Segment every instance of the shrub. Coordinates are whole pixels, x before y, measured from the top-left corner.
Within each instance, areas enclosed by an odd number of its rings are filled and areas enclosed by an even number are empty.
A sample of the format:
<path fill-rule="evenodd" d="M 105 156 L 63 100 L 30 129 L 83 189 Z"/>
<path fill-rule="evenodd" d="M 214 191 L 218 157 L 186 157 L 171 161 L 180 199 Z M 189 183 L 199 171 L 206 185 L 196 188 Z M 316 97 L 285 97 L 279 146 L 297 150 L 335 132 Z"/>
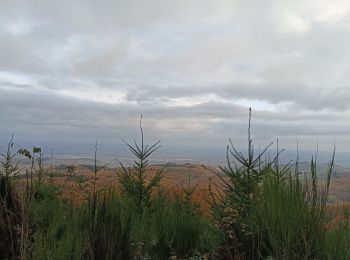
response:
<path fill-rule="evenodd" d="M 349 214 L 348 209 L 344 209 L 341 215 L 341 218 L 336 221 L 335 226 L 329 226 L 326 234 L 324 248 L 326 252 L 326 257 L 324 258 L 331 259 L 350 259 L 350 237 Z"/>
<path fill-rule="evenodd" d="M 50 184 L 42 184 L 36 187 L 35 193 L 37 194 L 36 198 L 32 201 L 30 216 L 30 224 L 32 228 L 34 241 L 33 241 L 31 253 L 34 259 L 81 259 L 86 245 L 85 238 L 87 233 L 82 223 L 81 212 L 80 214 L 79 209 L 75 209 L 71 203 L 63 201 L 60 197 L 60 192 L 57 186 Z"/>
<path fill-rule="evenodd" d="M 0 154 L 2 158 L 0 169 L 0 258 L 5 259 L 15 259 L 19 254 L 19 240 L 20 234 L 19 232 L 22 219 L 22 206 L 13 186 L 13 178 L 19 173 L 18 164 L 14 162 L 14 159 L 17 154 L 12 152 L 13 146 L 14 146 L 13 135 L 10 141 L 9 141 L 6 153 Z"/>
<path fill-rule="evenodd" d="M 130 233 L 131 226 L 130 225 L 130 218 L 123 219 L 121 211 L 120 199 L 112 192 L 106 195 L 101 195 L 96 198 L 96 202 L 89 200 L 87 207 L 85 210 L 87 232 L 88 234 L 88 248 L 85 255 L 86 259 L 104 259 L 108 260 L 117 259 L 130 259 L 132 254 L 131 250 Z M 95 210 L 90 210 L 93 209 L 92 203 L 96 203 L 96 207 Z"/>
<path fill-rule="evenodd" d="M 333 154 L 329 169 L 326 175 L 327 179 L 324 186 L 318 183 L 316 171 L 316 161 L 313 160 L 311 164 L 311 176 L 304 176 L 303 180 L 300 177 L 289 172 L 289 176 L 280 176 L 278 172 L 271 171 L 269 175 L 262 184 L 260 196 L 256 201 L 255 212 L 253 212 L 255 227 L 260 236 L 262 252 L 277 259 L 326 259 L 325 247 L 326 229 L 327 219 L 325 215 L 325 207 L 327 201 L 330 177 L 332 173 L 334 158 Z"/>
<path fill-rule="evenodd" d="M 139 254 L 140 257 L 149 257 L 152 259 L 167 259 L 173 255 L 180 259 L 187 259 L 191 257 L 207 254 L 215 249 L 217 245 L 217 232 L 213 227 L 212 223 L 202 218 L 197 208 L 193 205 L 188 204 L 188 202 L 179 198 L 171 198 L 159 191 L 153 202 L 152 206 L 147 209 L 141 219 L 134 218 L 132 225 L 134 237 L 133 241 L 140 251 Z M 141 234 L 140 230 L 144 231 Z"/>
<path fill-rule="evenodd" d="M 150 206 L 151 196 L 152 190 L 158 186 L 162 177 L 164 167 L 157 171 L 148 183 L 146 181 L 146 169 L 149 164 L 149 158 L 156 150 L 160 148 L 159 141 L 150 146 L 144 144 L 144 138 L 142 126 L 142 115 L 140 121 L 141 143 L 139 146 L 134 139 L 134 147 L 125 141 L 125 143 L 136 158 L 134 162 L 132 167 L 125 167 L 121 162 L 121 169 L 119 179 L 121 189 L 123 193 L 134 201 L 135 207 L 137 211 L 138 217 L 141 218 L 144 211 L 146 207 Z"/>
<path fill-rule="evenodd" d="M 246 156 L 235 148 L 231 140 L 226 152 L 227 162 L 227 167 L 219 167 L 219 172 L 214 172 L 220 181 L 218 193 L 215 193 L 210 186 L 211 204 L 213 215 L 219 228 L 223 231 L 224 235 L 223 247 L 226 252 L 226 258 L 237 259 L 254 259 L 260 252 L 260 242 L 256 234 L 253 223 L 252 215 L 255 200 L 259 197 L 261 184 L 268 174 L 277 157 L 270 161 L 263 160 L 263 157 L 271 144 L 256 156 L 255 155 L 250 134 L 250 130 L 251 110 L 249 110 L 248 143 L 248 151 Z"/>
<path fill-rule="evenodd" d="M 332 157 L 326 175 L 326 179 L 323 183 L 318 181 L 316 160 L 312 159 L 310 173 L 300 177 L 297 167 L 293 169 L 288 165 L 281 168 L 278 159 L 280 152 L 277 145 L 277 155 L 270 161 L 262 159 L 266 149 L 254 158 L 254 151 L 250 137 L 250 120 L 251 114 L 249 114 L 248 141 L 248 152 L 247 157 L 235 149 L 231 141 L 227 151 L 228 167 L 221 167 L 217 175 L 221 181 L 221 188 L 217 197 L 211 189 L 213 213 L 218 225 L 224 232 L 224 238 L 223 245 L 226 249 L 226 258 L 237 259 L 264 259 L 269 256 L 278 259 L 325 259 L 336 252 L 332 251 L 327 252 L 327 228 L 328 221 L 325 210 L 329 192 L 329 186 L 333 170 L 335 151 Z M 348 234 L 347 230 L 343 227 L 333 232 L 336 236 L 345 238 L 345 242 L 341 246 L 345 249 Z"/>

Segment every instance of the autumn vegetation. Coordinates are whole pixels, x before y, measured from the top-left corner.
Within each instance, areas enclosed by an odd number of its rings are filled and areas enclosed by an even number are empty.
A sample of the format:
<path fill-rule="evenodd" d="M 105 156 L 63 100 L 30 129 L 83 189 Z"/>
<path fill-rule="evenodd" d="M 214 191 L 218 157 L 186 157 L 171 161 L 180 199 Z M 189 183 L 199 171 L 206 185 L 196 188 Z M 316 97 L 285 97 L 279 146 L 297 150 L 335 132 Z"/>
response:
<path fill-rule="evenodd" d="M 203 187 L 191 182 L 191 176 L 186 172 L 182 173 L 188 181 L 175 189 L 166 184 L 168 165 L 150 165 L 150 157 L 160 147 L 159 142 L 149 146 L 145 143 L 140 119 L 141 138 L 139 142 L 125 143 L 135 159 L 131 165 L 120 164 L 119 169 L 107 169 L 108 165 L 98 165 L 98 148 L 96 144 L 94 165 L 88 168 L 89 173 L 79 174 L 78 165 L 69 165 L 60 171 L 53 166 L 45 163 L 43 151 L 37 147 L 30 149 L 15 149 L 13 137 L 2 155 L 0 174 L 0 259 L 193 259 L 350 259 L 350 234 L 347 211 L 340 208 L 335 216 L 328 211 L 329 204 L 328 200 L 335 153 L 330 158 L 329 167 L 323 178 L 318 177 L 316 158 L 312 159 L 309 173 L 299 173 L 297 161 L 283 165 L 279 159 L 281 151 L 277 150 L 274 157 L 266 155 L 270 152 L 271 144 L 258 153 L 254 149 L 250 133 L 250 119 L 249 115 L 248 148 L 245 153 L 237 150 L 231 140 L 227 148 L 227 166 L 214 168 L 201 166 L 211 173 Z M 106 171 L 112 172 L 110 176 L 115 182 L 101 182 Z M 29 167 L 22 167 L 19 162 L 27 159 Z"/>

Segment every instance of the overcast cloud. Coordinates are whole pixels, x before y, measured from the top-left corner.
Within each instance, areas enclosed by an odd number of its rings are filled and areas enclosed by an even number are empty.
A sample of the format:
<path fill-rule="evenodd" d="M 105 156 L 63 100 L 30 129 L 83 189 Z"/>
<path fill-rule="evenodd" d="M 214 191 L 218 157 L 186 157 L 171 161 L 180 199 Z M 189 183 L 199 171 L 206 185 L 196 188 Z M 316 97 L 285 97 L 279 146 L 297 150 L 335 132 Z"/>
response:
<path fill-rule="evenodd" d="M 287 146 L 295 145 L 296 138 L 303 141 L 304 149 L 313 149 L 317 140 L 324 149 L 331 149 L 334 138 L 339 151 L 350 148 L 350 2 L 346 0 L 312 0 L 308 1 L 280 0 L 251 1 L 227 0 L 126 1 L 116 0 L 105 1 L 69 0 L 54 1 L 38 0 L 16 1 L 0 1 L 0 139 L 6 141 L 12 132 L 21 139 L 42 140 L 105 140 L 127 139 L 136 134 L 139 115 L 144 114 L 144 126 L 151 139 L 160 138 L 166 144 L 223 146 L 230 136 L 239 146 L 245 143 L 248 107 L 253 107 L 253 132 L 259 143 L 267 143 L 278 138 Z"/>

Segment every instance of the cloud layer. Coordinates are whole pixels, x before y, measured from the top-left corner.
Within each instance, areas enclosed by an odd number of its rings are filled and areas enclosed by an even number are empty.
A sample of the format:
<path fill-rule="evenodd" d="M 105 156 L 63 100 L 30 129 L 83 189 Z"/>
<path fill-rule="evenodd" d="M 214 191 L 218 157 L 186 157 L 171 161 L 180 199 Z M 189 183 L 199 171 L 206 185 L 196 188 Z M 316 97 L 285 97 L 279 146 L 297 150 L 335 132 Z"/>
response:
<path fill-rule="evenodd" d="M 350 51 L 350 2 L 341 0 L 307 1 L 244 1 L 234 0 L 208 1 L 161 1 L 85 1 L 46 1 L 32 0 L 27 1 L 1 1 L 0 6 L 0 95 L 1 115 L 0 139 L 6 139 L 11 131 L 20 136 L 36 139 L 79 139 L 83 140 L 129 138 L 137 132 L 137 121 L 141 112 L 145 118 L 145 126 L 153 137 L 160 136 L 166 143 L 194 145 L 223 145 L 229 136 L 239 144 L 243 144 L 245 140 L 248 107 L 252 107 L 254 112 L 253 131 L 260 143 L 279 138 L 287 145 L 294 145 L 297 137 L 304 140 L 306 149 L 314 146 L 317 139 L 329 148 L 335 137 L 339 150 L 345 150 L 350 144 Z"/>

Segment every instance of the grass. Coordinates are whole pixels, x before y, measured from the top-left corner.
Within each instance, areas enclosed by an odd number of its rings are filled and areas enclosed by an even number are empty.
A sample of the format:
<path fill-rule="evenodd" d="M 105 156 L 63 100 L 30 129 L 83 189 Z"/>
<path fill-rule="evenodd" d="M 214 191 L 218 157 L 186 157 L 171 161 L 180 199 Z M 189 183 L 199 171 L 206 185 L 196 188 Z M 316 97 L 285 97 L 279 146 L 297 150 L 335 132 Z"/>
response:
<path fill-rule="evenodd" d="M 65 182 L 76 182 L 75 186 L 85 199 L 83 203 L 76 203 L 71 193 L 64 197 L 62 186 L 55 185 L 54 176 L 59 173 L 52 171 L 52 165 L 45 168 L 42 149 L 35 147 L 31 150 L 21 149 L 15 152 L 13 139 L 8 143 L 7 152 L 3 153 L 0 174 L 0 259 L 168 259 L 176 257 L 178 259 L 350 259 L 350 236 L 348 211 L 345 211 L 335 219 L 326 214 L 329 186 L 334 166 L 334 153 L 324 180 L 318 177 L 316 159 L 311 161 L 310 175 L 300 174 L 296 165 L 279 165 L 279 150 L 271 160 L 266 160 L 270 145 L 260 153 L 256 154 L 250 136 L 250 118 L 249 116 L 248 139 L 248 149 L 246 154 L 237 150 L 231 141 L 227 149 L 227 166 L 218 168 L 214 173 L 221 182 L 210 182 L 207 192 L 209 194 L 208 201 L 211 206 L 211 217 L 202 214 L 201 206 L 193 201 L 193 196 L 197 191 L 198 186 L 191 183 L 190 166 L 183 172 L 188 175 L 188 182 L 174 194 L 162 187 L 161 180 L 167 172 L 167 164 L 152 176 L 148 176 L 149 157 L 160 147 L 158 142 L 149 146 L 145 143 L 140 119 L 141 142 L 132 144 L 124 142 L 135 157 L 134 164 L 128 168 L 122 165 L 115 178 L 119 181 L 119 187 L 110 186 L 102 187 L 96 185 L 102 168 L 97 166 L 97 143 L 95 151 L 95 165 L 91 169 L 91 175 L 82 179 L 76 174 L 76 165 L 66 167 Z M 21 170 L 16 162 L 18 155 L 28 159 L 31 166 L 27 169 Z"/>

